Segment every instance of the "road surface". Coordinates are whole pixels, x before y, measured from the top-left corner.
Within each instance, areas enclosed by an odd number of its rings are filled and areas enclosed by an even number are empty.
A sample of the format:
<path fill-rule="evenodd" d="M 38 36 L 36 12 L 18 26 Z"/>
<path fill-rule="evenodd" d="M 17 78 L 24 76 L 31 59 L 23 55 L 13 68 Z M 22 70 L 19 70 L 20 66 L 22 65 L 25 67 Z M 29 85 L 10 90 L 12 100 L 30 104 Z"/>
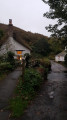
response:
<path fill-rule="evenodd" d="M 17 68 L 17 69 L 10 73 L 5 79 L 0 82 L 0 120 L 8 120 L 10 112 L 7 110 L 3 110 L 8 106 L 8 102 L 11 97 L 13 94 L 15 88 L 18 81 L 18 77 L 21 75 L 21 71 L 20 68 Z"/>
<path fill-rule="evenodd" d="M 35 99 L 30 105 L 29 107 L 28 105 L 28 109 L 27 109 L 22 117 L 16 120 L 67 120 L 67 73 L 65 68 L 61 65 L 57 63 L 53 62 L 51 62 L 52 66 L 51 68 L 52 70 L 48 75 L 48 81 L 47 79 L 46 83 L 43 84 L 41 90 Z"/>

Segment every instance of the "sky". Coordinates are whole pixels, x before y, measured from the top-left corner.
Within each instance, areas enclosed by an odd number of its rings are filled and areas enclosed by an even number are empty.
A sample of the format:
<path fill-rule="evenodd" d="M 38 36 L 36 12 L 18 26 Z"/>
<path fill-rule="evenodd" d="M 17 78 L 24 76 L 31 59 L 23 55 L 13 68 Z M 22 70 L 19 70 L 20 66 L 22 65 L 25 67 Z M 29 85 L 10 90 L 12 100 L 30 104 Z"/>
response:
<path fill-rule="evenodd" d="M 48 25 L 53 23 L 53 25 L 56 21 L 48 19 L 44 17 L 43 18 L 43 14 L 47 11 L 49 11 L 49 6 L 45 4 L 42 0 L 0 0 L 0 23 L 8 24 L 9 23 L 9 19 L 13 19 L 12 20 L 13 25 L 22 29 L 26 31 L 29 31 L 34 33 L 38 33 L 42 34 L 46 36 L 50 36 L 51 32 L 50 34 L 45 28 L 47 25 L 48 27 Z"/>

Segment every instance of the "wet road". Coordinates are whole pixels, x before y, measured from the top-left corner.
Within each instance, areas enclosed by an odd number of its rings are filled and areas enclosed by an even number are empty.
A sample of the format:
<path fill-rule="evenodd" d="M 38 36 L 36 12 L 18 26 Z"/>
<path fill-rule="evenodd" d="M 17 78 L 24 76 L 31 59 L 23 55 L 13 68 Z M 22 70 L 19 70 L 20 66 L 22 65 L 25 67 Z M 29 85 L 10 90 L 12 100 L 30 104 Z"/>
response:
<path fill-rule="evenodd" d="M 10 112 L 7 110 L 3 110 L 6 108 L 8 104 L 9 99 L 13 94 L 15 88 L 18 80 L 18 78 L 21 74 L 21 71 L 19 67 L 18 69 L 17 69 L 8 75 L 5 79 L 0 82 L 0 120 L 8 120 Z"/>
<path fill-rule="evenodd" d="M 48 77 L 48 81 L 47 79 L 46 83 L 44 83 L 40 92 L 35 99 L 28 108 L 25 112 L 24 115 L 18 120 L 67 120 L 67 72 L 63 72 L 67 70 L 61 65 L 54 62 L 51 62 L 52 66 L 52 70 L 49 74 Z"/>

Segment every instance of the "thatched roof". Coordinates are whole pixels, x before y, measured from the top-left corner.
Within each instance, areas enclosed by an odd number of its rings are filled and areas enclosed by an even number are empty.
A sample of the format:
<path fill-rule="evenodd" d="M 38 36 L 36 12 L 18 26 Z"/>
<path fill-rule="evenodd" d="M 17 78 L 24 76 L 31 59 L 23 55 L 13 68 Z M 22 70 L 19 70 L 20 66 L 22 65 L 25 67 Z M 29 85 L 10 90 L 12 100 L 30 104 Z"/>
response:
<path fill-rule="evenodd" d="M 3 36 L 1 40 L 0 38 L 0 46 L 1 46 L 7 41 L 8 37 L 12 36 L 14 39 L 22 45 L 29 49 L 30 51 L 31 49 L 31 48 L 25 41 L 21 36 L 20 34 L 20 30 L 18 31 L 16 27 L 7 25 L 0 24 L 1 31 L 2 29 L 4 32 L 4 36 Z"/>
<path fill-rule="evenodd" d="M 13 34 L 13 38 L 22 45 L 29 49 L 30 50 L 32 50 L 30 46 L 18 35 L 18 32 L 14 32 Z"/>
<path fill-rule="evenodd" d="M 0 22 L 0 30 L 3 30 L 4 32 L 4 36 L 0 41 L 0 45 L 1 45 L 6 41 L 10 34 L 12 34 L 13 38 L 18 42 L 26 47 L 31 50 L 30 46 L 32 46 L 38 41 L 44 39 L 48 40 L 48 37 L 38 33 L 31 33 L 33 32 L 23 30 L 12 25 L 8 25 L 2 24 Z"/>
<path fill-rule="evenodd" d="M 63 58 L 66 54 L 66 51 L 65 50 L 60 53 L 55 56 L 57 57 L 63 56 Z"/>

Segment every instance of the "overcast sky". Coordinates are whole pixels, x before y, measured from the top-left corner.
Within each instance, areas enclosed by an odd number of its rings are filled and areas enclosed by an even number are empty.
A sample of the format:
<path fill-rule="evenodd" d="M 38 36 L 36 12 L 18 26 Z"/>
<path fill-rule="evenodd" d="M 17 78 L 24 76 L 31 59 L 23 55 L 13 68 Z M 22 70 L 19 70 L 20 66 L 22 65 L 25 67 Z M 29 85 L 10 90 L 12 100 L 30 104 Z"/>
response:
<path fill-rule="evenodd" d="M 24 30 L 33 32 L 34 33 L 38 33 L 42 34 L 46 36 L 50 36 L 51 33 L 48 33 L 46 29 L 45 30 L 45 26 L 47 26 L 51 23 L 55 23 L 55 21 L 50 20 L 44 17 L 43 16 L 44 12 L 49 11 L 49 6 L 44 4 L 45 3 L 41 1 L 43 0 L 0 0 L 0 23 L 8 24 L 10 18 L 11 20 L 12 18 L 13 25 L 18 27 Z"/>

